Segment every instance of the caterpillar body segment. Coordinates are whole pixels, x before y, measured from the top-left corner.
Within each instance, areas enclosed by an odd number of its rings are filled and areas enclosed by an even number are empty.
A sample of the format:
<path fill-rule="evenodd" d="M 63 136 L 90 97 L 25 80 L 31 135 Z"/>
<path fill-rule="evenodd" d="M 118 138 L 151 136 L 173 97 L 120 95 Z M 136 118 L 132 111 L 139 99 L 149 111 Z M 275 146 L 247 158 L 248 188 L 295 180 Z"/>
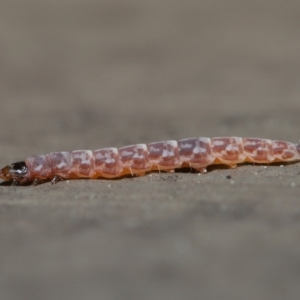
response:
<path fill-rule="evenodd" d="M 183 139 L 178 141 L 173 140 L 127 146 L 119 148 L 104 148 L 96 150 L 79 150 L 68 152 L 52 152 L 48 154 L 28 157 L 23 161 L 11 164 L 3 168 L 0 172 L 0 178 L 5 181 L 13 181 L 14 184 L 37 183 L 51 180 L 52 184 L 62 179 L 89 178 L 117 178 L 126 175 L 143 175 L 154 170 L 170 172 L 177 168 L 189 167 L 206 174 L 206 166 L 217 164 L 224 164 L 234 168 L 238 164 L 246 162 L 268 164 L 276 162 L 293 162 L 300 161 L 300 144 L 294 144 L 289 142 L 257 138 L 223 137 L 208 138 L 204 137 Z"/>

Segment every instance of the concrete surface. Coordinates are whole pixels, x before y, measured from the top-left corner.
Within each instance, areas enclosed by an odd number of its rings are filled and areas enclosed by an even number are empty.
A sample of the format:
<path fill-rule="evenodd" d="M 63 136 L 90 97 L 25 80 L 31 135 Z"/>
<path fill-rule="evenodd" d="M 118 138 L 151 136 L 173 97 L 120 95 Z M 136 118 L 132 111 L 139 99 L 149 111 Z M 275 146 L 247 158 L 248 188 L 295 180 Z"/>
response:
<path fill-rule="evenodd" d="M 59 150 L 90 149 L 197 136 L 250 136 L 297 141 L 300 137 L 300 2 L 267 0 L 237 1 L 230 0 L 204 1 L 139 0 L 117 1 L 75 0 L 22 1 L 1 0 L 0 5 L 0 166 L 34 155 Z M 242 166 L 234 170 L 219 168 L 200 176 L 190 173 L 154 174 L 143 177 L 118 180 L 76 180 L 32 187 L 0 186 L 0 299 L 273 299 L 300 299 L 300 164 L 285 166 Z"/>

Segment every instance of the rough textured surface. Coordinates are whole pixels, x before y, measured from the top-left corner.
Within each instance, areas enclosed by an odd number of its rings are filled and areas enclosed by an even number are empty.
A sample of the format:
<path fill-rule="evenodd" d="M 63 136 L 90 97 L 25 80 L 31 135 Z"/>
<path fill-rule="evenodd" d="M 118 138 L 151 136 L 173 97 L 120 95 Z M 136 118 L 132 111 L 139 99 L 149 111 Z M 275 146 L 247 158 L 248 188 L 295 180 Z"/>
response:
<path fill-rule="evenodd" d="M 169 0 L 129 1 L 5 0 L 0 3 L 0 86 L 1 100 L 0 123 L 0 164 L 4 165 L 32 155 L 58 150 L 91 149 L 197 136 L 254 136 L 297 142 L 300 137 L 300 41 L 299 37 L 300 15 L 300 1 L 243 1 L 173 1 Z M 299 164 L 281 167 L 245 166 L 232 170 L 219 168 L 200 176 L 188 173 L 160 174 L 124 180 L 81 180 L 25 187 L 0 186 L 0 299 L 253 299 L 300 299 L 300 171 Z"/>

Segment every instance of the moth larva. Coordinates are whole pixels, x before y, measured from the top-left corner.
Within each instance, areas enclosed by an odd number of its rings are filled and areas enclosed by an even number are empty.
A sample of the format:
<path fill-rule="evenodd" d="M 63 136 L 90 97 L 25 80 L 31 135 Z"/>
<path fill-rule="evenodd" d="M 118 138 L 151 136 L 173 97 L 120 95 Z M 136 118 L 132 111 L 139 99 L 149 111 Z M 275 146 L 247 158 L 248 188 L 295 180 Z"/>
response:
<path fill-rule="evenodd" d="M 152 170 L 165 171 L 172 171 L 177 168 L 189 167 L 205 174 L 207 165 L 224 164 L 233 168 L 244 162 L 248 162 L 268 164 L 276 162 L 293 162 L 300 161 L 300 144 L 294 144 L 289 142 L 257 138 L 223 137 L 208 138 L 204 137 L 183 139 L 178 141 L 172 140 L 143 144 L 139 144 L 118 148 L 104 148 L 96 150 L 79 150 L 68 152 L 52 152 L 48 154 L 28 157 L 23 161 L 11 164 L 3 168 L 0 173 L 0 178 L 5 181 L 11 181 L 15 184 L 23 184 L 31 182 L 36 185 L 41 182 L 51 180 L 51 183 L 55 183 L 62 179 L 89 178 L 117 178 L 126 175 L 144 175 Z"/>

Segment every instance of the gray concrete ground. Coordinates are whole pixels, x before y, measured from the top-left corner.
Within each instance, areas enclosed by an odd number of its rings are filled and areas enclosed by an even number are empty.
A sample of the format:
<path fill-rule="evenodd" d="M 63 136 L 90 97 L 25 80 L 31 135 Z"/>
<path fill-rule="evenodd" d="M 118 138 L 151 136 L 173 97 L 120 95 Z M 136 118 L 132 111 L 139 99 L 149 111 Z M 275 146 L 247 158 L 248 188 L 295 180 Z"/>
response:
<path fill-rule="evenodd" d="M 1 0 L 0 5 L 0 164 L 5 165 L 30 155 L 59 150 L 90 149 L 196 136 L 253 136 L 296 141 L 300 139 L 300 2 L 267 0 L 239 1 L 227 0 L 179 1 L 163 0 L 141 1 L 15 0 Z M 0 299 L 273 299 L 300 299 L 300 169 L 298 164 L 286 166 L 242 166 L 233 170 L 219 168 L 200 176 L 191 173 L 153 174 L 143 177 L 118 180 L 76 180 L 32 187 L 0 186 Z"/>

